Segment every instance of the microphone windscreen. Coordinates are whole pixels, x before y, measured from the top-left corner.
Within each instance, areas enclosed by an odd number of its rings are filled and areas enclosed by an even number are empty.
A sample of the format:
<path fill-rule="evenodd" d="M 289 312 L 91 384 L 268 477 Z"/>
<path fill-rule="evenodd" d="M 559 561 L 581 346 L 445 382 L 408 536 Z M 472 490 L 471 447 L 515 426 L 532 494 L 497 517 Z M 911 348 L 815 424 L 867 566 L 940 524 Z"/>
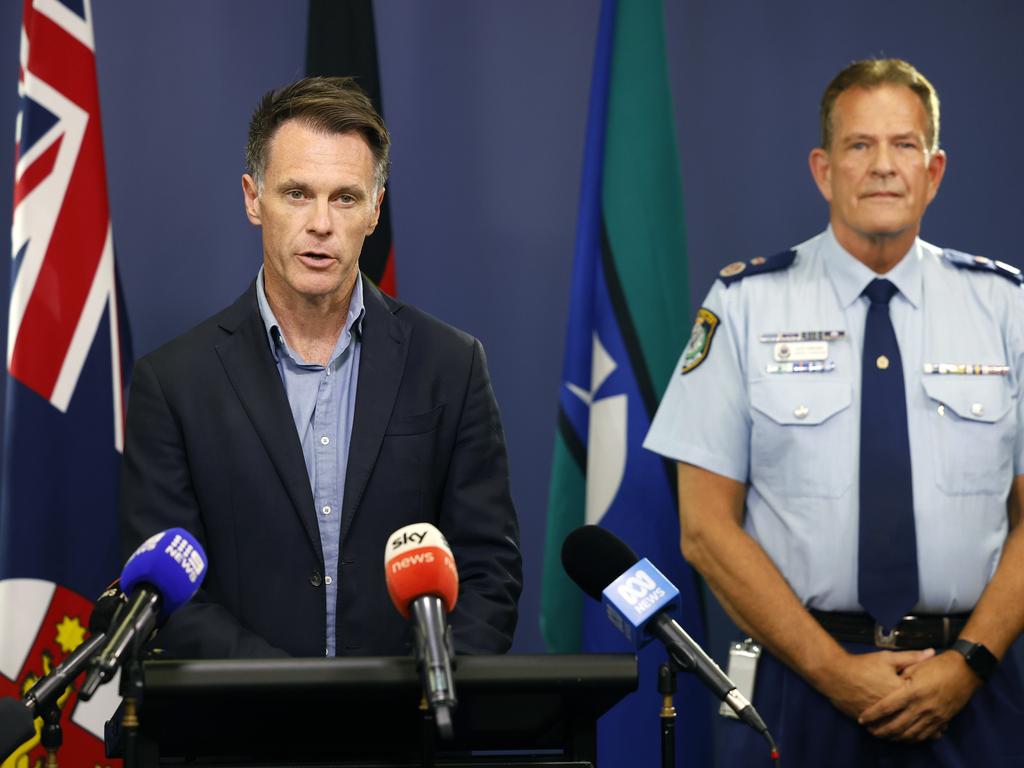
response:
<path fill-rule="evenodd" d="M 206 570 L 206 554 L 192 535 L 180 528 L 173 528 L 154 535 L 140 545 L 126 563 L 120 577 L 122 591 L 131 595 L 137 586 L 146 585 L 154 589 L 161 597 L 159 622 L 164 621 L 172 613 L 191 599 L 201 584 Z"/>
<path fill-rule="evenodd" d="M 623 541 L 608 530 L 596 525 L 586 525 L 572 531 L 564 541 L 561 555 L 564 569 L 571 579 L 587 594 L 595 600 L 601 601 L 603 590 L 640 559 L 635 552 Z"/>
<path fill-rule="evenodd" d="M 107 631 L 118 609 L 129 602 L 127 597 L 120 588 L 120 580 L 115 580 L 99 597 L 93 607 L 89 620 L 88 629 L 93 635 Z"/>
<path fill-rule="evenodd" d="M 458 575 L 453 555 L 443 534 L 434 526 L 428 523 L 420 523 L 402 527 L 389 537 L 385 553 L 385 567 L 388 592 L 395 606 L 406 619 L 410 618 L 410 604 L 417 598 L 431 594 L 442 599 L 446 612 L 452 612 L 458 597 Z"/>
<path fill-rule="evenodd" d="M 36 735 L 33 714 L 20 699 L 6 698 L 0 700 L 0 757 L 4 757 L 13 753 L 15 749 Z"/>

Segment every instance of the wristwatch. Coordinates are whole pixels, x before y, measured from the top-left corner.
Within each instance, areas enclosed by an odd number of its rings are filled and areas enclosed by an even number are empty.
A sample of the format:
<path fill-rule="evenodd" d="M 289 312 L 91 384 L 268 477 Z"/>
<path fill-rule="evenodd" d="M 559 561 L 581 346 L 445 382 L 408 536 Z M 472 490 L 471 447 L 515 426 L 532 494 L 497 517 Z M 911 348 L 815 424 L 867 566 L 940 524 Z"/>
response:
<path fill-rule="evenodd" d="M 983 644 L 963 639 L 958 639 L 949 647 L 963 656 L 968 666 L 984 681 L 989 680 L 998 665 L 998 660 Z"/>

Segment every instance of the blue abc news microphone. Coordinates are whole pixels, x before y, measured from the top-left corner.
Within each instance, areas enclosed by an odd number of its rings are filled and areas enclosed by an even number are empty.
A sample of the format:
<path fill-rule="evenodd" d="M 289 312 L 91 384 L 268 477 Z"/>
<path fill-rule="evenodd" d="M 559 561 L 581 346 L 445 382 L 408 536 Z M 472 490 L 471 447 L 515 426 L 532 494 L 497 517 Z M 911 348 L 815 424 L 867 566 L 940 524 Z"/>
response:
<path fill-rule="evenodd" d="M 115 616 L 106 644 L 95 659 L 80 692 L 80 699 L 88 700 L 101 685 L 109 681 L 127 658 L 136 653 L 157 626 L 161 626 L 171 614 L 191 599 L 199 588 L 206 573 L 206 555 L 198 541 L 184 529 L 173 528 L 154 535 L 140 545 L 125 564 L 120 577 L 121 590 L 130 597 L 127 606 Z"/>
<path fill-rule="evenodd" d="M 586 525 L 572 531 L 563 543 L 562 560 L 566 572 L 586 594 L 605 605 L 609 619 L 638 650 L 655 638 L 662 642 L 677 665 L 686 671 L 694 672 L 704 685 L 719 699 L 725 702 L 743 721 L 766 737 L 774 748 L 766 726 L 756 710 L 720 668 L 672 617 L 671 613 L 679 610 L 679 590 L 648 560 L 639 558 L 628 545 L 608 530 L 595 525 Z"/>

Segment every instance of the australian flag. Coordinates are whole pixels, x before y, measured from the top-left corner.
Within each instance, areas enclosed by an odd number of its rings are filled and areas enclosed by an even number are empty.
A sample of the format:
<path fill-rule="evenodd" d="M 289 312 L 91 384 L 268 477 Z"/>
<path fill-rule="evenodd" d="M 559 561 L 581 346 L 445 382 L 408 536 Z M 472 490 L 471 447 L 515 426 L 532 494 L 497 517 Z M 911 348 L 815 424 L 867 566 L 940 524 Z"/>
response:
<path fill-rule="evenodd" d="M 117 281 L 104 161 L 90 0 L 24 0 L 18 85 L 20 105 L 16 128 L 11 277 L 6 354 L 7 373 L 0 500 L 0 696 L 19 696 L 84 640 L 92 601 L 119 572 L 116 510 L 130 344 Z M 113 690 L 88 702 L 78 702 L 72 690 L 63 704 L 64 747 L 61 754 L 68 764 L 102 764 L 102 721 L 111 714 Z M 34 757 L 39 748 L 31 741 L 18 752 Z"/>

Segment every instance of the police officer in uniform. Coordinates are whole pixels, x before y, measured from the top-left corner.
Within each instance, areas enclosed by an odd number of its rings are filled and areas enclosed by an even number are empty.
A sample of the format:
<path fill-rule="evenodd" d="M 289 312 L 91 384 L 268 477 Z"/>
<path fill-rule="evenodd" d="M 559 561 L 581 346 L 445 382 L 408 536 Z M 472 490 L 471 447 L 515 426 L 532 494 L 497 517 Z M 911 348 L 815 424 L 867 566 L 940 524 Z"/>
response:
<path fill-rule="evenodd" d="M 683 555 L 699 570 L 734 621 L 764 647 L 753 698 L 779 743 L 787 766 L 979 766 L 1024 759 L 1024 690 L 1010 646 L 1024 629 L 1024 534 L 1020 525 L 1024 482 L 1024 291 L 1020 271 L 1000 262 L 929 245 L 918 237 L 923 213 L 938 191 L 947 162 L 939 143 L 939 103 L 932 85 L 906 61 L 890 59 L 855 62 L 837 75 L 822 97 L 822 145 L 810 153 L 811 172 L 831 211 L 828 230 L 784 253 L 726 266 L 698 313 L 693 333 L 644 444 L 678 463 Z M 760 738 L 739 725 L 723 742 L 727 765 L 768 764 Z"/>

